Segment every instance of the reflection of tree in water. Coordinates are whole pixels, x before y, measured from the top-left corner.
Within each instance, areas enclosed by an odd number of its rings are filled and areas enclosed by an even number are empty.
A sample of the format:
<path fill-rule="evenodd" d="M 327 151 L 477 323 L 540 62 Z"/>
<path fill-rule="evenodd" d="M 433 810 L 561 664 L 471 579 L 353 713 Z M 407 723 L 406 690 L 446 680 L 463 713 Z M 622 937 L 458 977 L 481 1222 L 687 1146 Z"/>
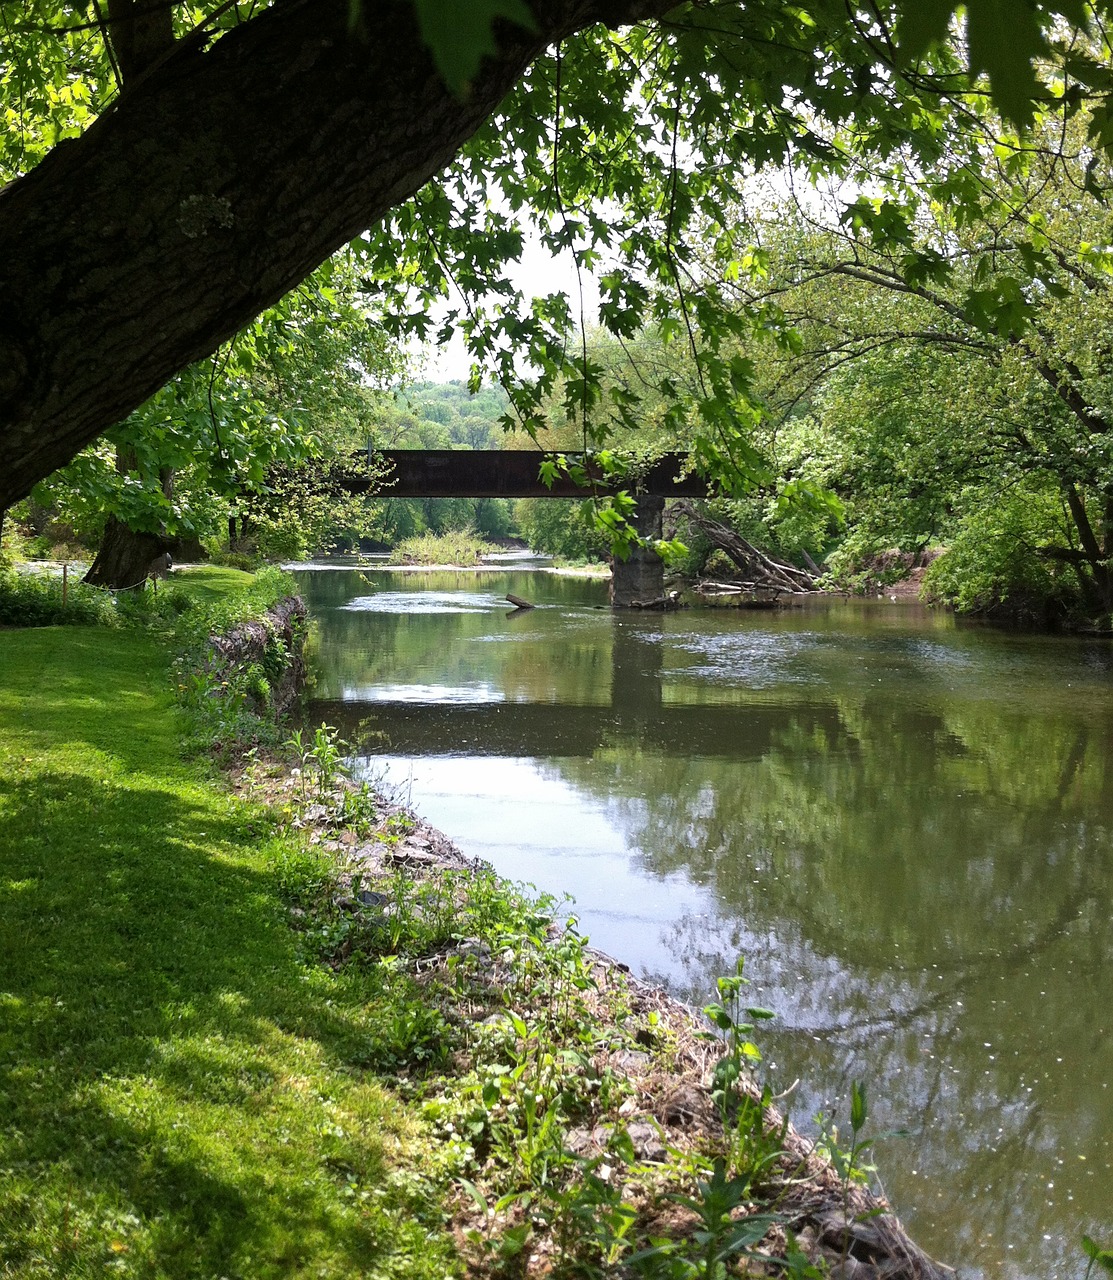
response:
<path fill-rule="evenodd" d="M 879 1156 L 885 1184 L 903 1210 L 926 1224 L 951 1205 L 944 1234 L 955 1261 L 992 1263 L 1012 1241 L 1010 1256 L 1021 1268 L 1030 1248 L 1033 1261 L 1016 1275 L 1072 1274 L 1072 1266 L 1049 1270 L 1044 1235 L 1067 1241 L 1100 1221 L 1113 1230 L 1110 1212 L 1109 1134 L 1113 1131 L 1113 1101 L 1107 1085 L 1108 1030 L 1103 1028 L 1103 988 L 1113 950 L 1113 926 L 1100 902 L 1092 901 L 1083 916 L 1060 924 L 1032 943 L 949 970 L 887 971 L 819 952 L 791 919 L 751 929 L 734 916 L 683 916 L 662 936 L 662 943 L 683 968 L 683 978 L 671 977 L 673 991 L 697 1006 L 705 1002 L 715 974 L 730 971 L 738 954 L 747 955 L 751 1000 L 775 1008 L 779 1019 L 757 1033 L 776 1089 L 800 1079 L 792 1101 L 793 1115 L 807 1129 L 818 1112 L 845 1121 L 851 1080 L 869 1081 L 876 1129 L 909 1129 L 911 1137 L 886 1144 Z"/>
<path fill-rule="evenodd" d="M 1063 1275 L 1075 1270 L 1069 1239 L 1100 1221 L 1113 1231 L 1109 1137 L 1113 1130 L 1106 998 L 1113 948 L 1107 893 L 1113 871 L 1113 793 L 1108 719 L 1002 711 L 993 702 L 939 699 L 929 710 L 889 700 L 840 701 L 835 726 L 786 707 L 783 729 L 760 758 L 688 760 L 618 740 L 591 761 L 561 760 L 559 774 L 599 797 L 647 874 L 663 877 L 682 871 L 715 891 L 718 915 L 681 917 L 662 937 L 680 997 L 702 1005 L 715 978 L 746 954 L 754 1001 L 776 1008 L 781 1022 L 762 1037 L 782 1085 L 802 1075 L 795 1113 L 804 1120 L 846 1098 L 852 1078 L 872 1081 L 877 1125 L 914 1128 L 917 1136 L 885 1152 L 889 1188 L 926 1221 L 948 1204 L 961 1206 L 963 1262 L 979 1260 L 992 1273 L 1010 1240 L 1018 1275 L 1048 1275 L 1047 1241 L 1025 1256 L 1045 1234 L 1064 1241 Z M 931 1186 L 933 1202 L 915 1205 L 922 1186 Z"/>
<path fill-rule="evenodd" d="M 659 754 L 659 745 L 618 741 L 589 760 L 562 760 L 548 767 L 605 801 L 648 874 L 663 876 L 679 871 L 714 889 L 725 907 L 759 931 L 763 920 L 794 919 L 818 952 L 854 955 L 857 964 L 914 969 L 937 963 L 946 972 L 978 958 L 1030 944 L 1102 891 L 1113 865 L 1113 818 L 1105 726 L 1043 716 L 1000 718 L 989 703 L 910 713 L 881 702 L 842 708 L 836 724 L 815 730 L 815 715 L 785 710 L 783 727 L 760 759 L 689 759 Z"/>

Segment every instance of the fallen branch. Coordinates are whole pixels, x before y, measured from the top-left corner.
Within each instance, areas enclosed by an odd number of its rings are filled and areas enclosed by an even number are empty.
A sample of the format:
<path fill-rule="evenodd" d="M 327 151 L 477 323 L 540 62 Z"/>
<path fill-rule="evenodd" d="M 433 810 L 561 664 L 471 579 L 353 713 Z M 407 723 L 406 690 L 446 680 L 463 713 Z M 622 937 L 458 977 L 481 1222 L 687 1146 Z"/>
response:
<path fill-rule="evenodd" d="M 687 501 L 679 501 L 674 509 L 701 530 L 711 543 L 726 554 L 752 582 L 747 582 L 747 587 L 773 587 L 795 594 L 813 591 L 816 587 L 816 580 L 811 573 L 775 556 L 762 551 L 729 527 L 698 511 Z"/>

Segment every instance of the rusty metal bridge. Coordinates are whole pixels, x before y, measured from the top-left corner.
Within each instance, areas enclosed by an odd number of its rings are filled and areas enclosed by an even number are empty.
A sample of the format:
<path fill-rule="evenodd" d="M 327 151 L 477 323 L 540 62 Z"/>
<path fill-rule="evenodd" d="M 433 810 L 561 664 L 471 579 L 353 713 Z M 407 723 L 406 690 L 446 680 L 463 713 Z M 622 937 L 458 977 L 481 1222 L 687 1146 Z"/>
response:
<path fill-rule="evenodd" d="M 610 495 L 624 490 L 636 497 L 636 510 L 632 522 L 639 536 L 650 541 L 661 538 L 664 501 L 667 497 L 705 496 L 709 489 L 702 478 L 685 473 L 686 456 L 670 453 L 652 464 L 619 479 L 606 475 L 591 456 L 526 450 L 369 450 L 356 456 L 368 467 L 354 466 L 350 472 L 333 470 L 331 480 L 351 492 L 373 492 L 384 497 L 413 498 L 447 497 L 580 499 Z M 611 598 L 616 607 L 640 606 L 659 600 L 664 592 L 663 564 L 651 547 L 635 546 L 627 560 L 613 563 Z M 561 468 L 549 484 L 541 478 L 542 463 L 551 458 L 565 458 L 587 480 L 580 484 Z"/>

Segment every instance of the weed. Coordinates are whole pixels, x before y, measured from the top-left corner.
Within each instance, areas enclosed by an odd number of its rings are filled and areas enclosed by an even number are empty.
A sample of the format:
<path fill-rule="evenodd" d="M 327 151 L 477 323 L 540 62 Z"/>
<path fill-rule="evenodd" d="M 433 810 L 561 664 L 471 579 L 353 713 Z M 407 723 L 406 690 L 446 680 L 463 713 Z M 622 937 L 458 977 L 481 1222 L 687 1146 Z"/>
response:
<path fill-rule="evenodd" d="M 623 1200 L 622 1189 L 612 1178 L 612 1171 L 601 1156 L 590 1160 L 578 1160 L 578 1176 L 562 1187 L 554 1188 L 548 1200 L 547 1208 L 559 1263 L 570 1273 L 596 1280 L 612 1275 L 632 1245 L 632 1234 L 637 1221 L 637 1213 L 631 1205 Z"/>
<path fill-rule="evenodd" d="M 315 777 L 318 801 L 324 802 L 331 794 L 339 778 L 347 775 L 342 760 L 346 745 L 332 726 L 323 723 L 314 730 L 311 739 L 299 728 L 288 738 L 285 745 L 301 763 L 302 799 L 305 800 L 305 782 L 310 770 Z"/>
<path fill-rule="evenodd" d="M 1083 1249 L 1088 1259 L 1085 1280 L 1089 1279 L 1095 1267 L 1099 1267 L 1109 1274 L 1113 1276 L 1113 1250 L 1103 1249 L 1088 1235 L 1082 1235 L 1082 1242 Z"/>
<path fill-rule="evenodd" d="M 824 1130 L 822 1141 L 819 1145 L 835 1169 L 840 1181 L 844 1227 L 842 1247 L 843 1251 L 842 1261 L 845 1267 L 851 1244 L 850 1190 L 855 1183 L 865 1184 L 874 1168 L 864 1162 L 863 1158 L 875 1142 L 890 1137 L 906 1137 L 908 1132 L 903 1130 L 885 1131 L 867 1139 L 861 1137 L 869 1117 L 867 1093 L 865 1083 L 854 1081 L 851 1086 L 851 1144 L 846 1150 L 839 1145 L 837 1129 L 827 1126 Z M 864 1215 L 860 1215 L 853 1221 L 862 1221 L 878 1212 L 874 1210 Z"/>
<path fill-rule="evenodd" d="M 736 1104 L 738 1085 L 749 1064 L 761 1061 L 760 1049 L 748 1038 L 758 1020 L 768 1020 L 776 1016 L 769 1010 L 758 1007 L 742 1007 L 742 989 L 749 984 L 744 975 L 744 958 L 739 956 L 734 975 L 720 976 L 717 980 L 718 1001 L 706 1005 L 703 1012 L 726 1038 L 726 1051 L 716 1065 L 713 1078 L 713 1097 L 718 1106 L 724 1129 L 729 1128 L 731 1116 Z"/>
<path fill-rule="evenodd" d="M 667 1198 L 694 1213 L 698 1223 L 691 1235 L 691 1240 L 655 1240 L 626 1261 L 640 1273 L 655 1280 L 722 1280 L 727 1274 L 727 1262 L 736 1257 L 749 1254 L 779 1219 L 774 1215 L 751 1215 L 736 1221 L 733 1213 L 746 1203 L 749 1179 L 728 1176 L 724 1160 L 716 1160 L 711 1178 L 697 1184 L 696 1196 L 671 1195 Z"/>
<path fill-rule="evenodd" d="M 378 819 L 378 803 L 374 791 L 364 782 L 353 789 L 344 791 L 342 796 L 340 818 L 343 825 L 353 830 L 361 838 L 366 838 L 374 828 Z"/>

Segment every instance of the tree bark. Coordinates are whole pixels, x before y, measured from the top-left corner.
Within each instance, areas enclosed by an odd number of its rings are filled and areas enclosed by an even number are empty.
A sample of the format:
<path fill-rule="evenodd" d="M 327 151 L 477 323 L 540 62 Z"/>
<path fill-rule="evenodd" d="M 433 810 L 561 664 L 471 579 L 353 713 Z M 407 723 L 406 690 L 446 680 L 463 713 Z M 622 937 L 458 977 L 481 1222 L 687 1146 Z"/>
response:
<path fill-rule="evenodd" d="M 88 584 L 117 589 L 129 589 L 145 581 L 149 575 L 151 562 L 167 548 L 167 539 L 162 535 L 135 530 L 114 514 L 109 514 L 99 550 L 84 579 Z M 136 468 L 135 450 L 117 448 L 116 470 L 125 475 Z M 165 496 L 171 498 L 173 490 L 174 469 L 167 467 L 160 469 L 160 485 Z"/>
<path fill-rule="evenodd" d="M 139 586 L 147 579 L 151 563 L 163 550 L 163 539 L 157 534 L 136 532 L 114 516 L 109 515 L 99 550 L 84 579 L 88 584 L 116 589 L 128 589 Z"/>
<path fill-rule="evenodd" d="M 409 0 L 368 0 L 353 31 L 350 0 L 281 0 L 204 48 L 202 36 L 186 38 L 125 87 L 116 102 L 81 138 L 60 143 L 36 169 L 0 192 L 0 507 L 9 506 L 113 423 L 120 421 L 184 366 L 204 356 L 304 278 L 332 252 L 371 225 L 433 177 L 491 114 L 528 65 L 553 42 L 600 20 L 615 25 L 659 14 L 673 6 L 662 0 L 533 0 L 537 31 L 500 23 L 498 51 L 485 61 L 464 102 L 451 95 L 429 60 Z"/>

